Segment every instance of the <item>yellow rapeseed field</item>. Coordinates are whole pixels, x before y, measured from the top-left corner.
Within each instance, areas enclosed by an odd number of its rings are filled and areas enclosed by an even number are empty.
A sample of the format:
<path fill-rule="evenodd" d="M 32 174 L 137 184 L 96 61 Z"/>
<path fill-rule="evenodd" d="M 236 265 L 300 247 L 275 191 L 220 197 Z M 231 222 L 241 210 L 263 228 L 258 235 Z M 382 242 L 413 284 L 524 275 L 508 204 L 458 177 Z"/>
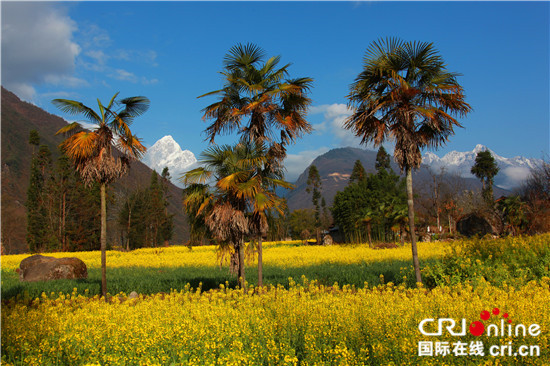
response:
<path fill-rule="evenodd" d="M 44 294 L 36 299 L 20 297 L 2 301 L 2 365 L 333 365 L 550 365 L 550 277 L 528 282 L 520 288 L 506 285 L 496 286 L 479 281 L 475 287 L 467 282 L 427 289 L 421 286 L 414 288 L 389 283 L 373 287 L 329 286 L 303 278 L 290 280 L 287 289 L 281 285 L 249 289 L 248 293 L 222 285 L 217 289 L 206 291 L 187 288 L 131 299 L 124 293 L 116 294 L 108 304 L 99 297 L 77 292 Z M 267 243 L 264 252 L 264 266 L 303 267 L 326 263 L 340 264 L 371 263 L 386 261 L 410 261 L 410 246 L 388 250 L 373 250 L 364 245 L 350 246 L 314 247 Z M 217 262 L 215 247 L 169 247 L 142 249 L 127 253 L 112 251 L 108 252 L 108 267 L 142 267 L 215 266 Z M 462 330 L 462 318 L 467 327 L 476 320 L 506 329 L 505 319 L 511 321 L 510 326 L 523 325 L 541 330 L 532 334 L 473 335 L 464 328 L 465 335 L 452 335 L 443 327 L 440 335 L 423 335 L 418 326 L 425 319 L 433 319 L 429 331 L 437 330 L 437 319 L 453 319 L 458 324 L 454 331 Z M 448 243 L 419 243 L 420 258 L 442 258 Z M 82 253 L 57 253 L 53 256 L 75 256 L 83 259 L 90 268 L 99 268 L 99 252 Z M 25 256 L 2 256 L 2 271 L 13 271 Z M 546 235 L 528 239 L 513 239 L 512 245 L 519 250 L 533 239 L 539 246 L 550 237 Z M 486 321 L 481 318 L 483 310 L 499 314 Z M 517 352 L 524 346 L 533 353 L 523 356 Z M 428 345 L 433 346 L 432 354 L 426 354 Z"/>
<path fill-rule="evenodd" d="M 300 241 L 292 242 L 264 242 L 264 261 L 265 265 L 301 267 L 325 263 L 347 264 L 376 262 L 390 260 L 410 260 L 411 256 L 410 245 L 390 250 L 373 250 L 368 245 L 342 246 L 293 246 L 302 242 Z M 148 248 L 138 249 L 130 252 L 114 251 L 107 251 L 108 268 L 127 267 L 151 267 L 155 268 L 189 266 L 212 266 L 218 263 L 215 246 L 205 246 L 189 248 L 184 246 L 170 246 L 172 247 Z M 48 253 L 47 256 L 62 257 L 76 257 L 82 259 L 89 268 L 100 268 L 100 252 L 96 251 L 89 252 L 57 253 Z M 433 243 L 419 243 L 418 248 L 420 257 L 424 259 L 428 258 L 439 257 L 445 252 L 448 243 L 441 242 Z M 8 255 L 2 256 L 2 268 L 8 270 L 15 270 L 23 259 L 29 256 L 29 253 L 19 255 Z M 253 261 L 247 265 L 255 265 Z"/>
<path fill-rule="evenodd" d="M 245 295 L 241 290 L 222 288 L 204 293 L 188 290 L 131 299 L 122 294 L 109 303 L 75 293 L 50 300 L 46 295 L 29 303 L 10 303 L 2 309 L 2 347 L 10 356 L 2 355 L 3 365 L 176 365 L 388 365 L 499 364 L 544 365 L 550 362 L 548 354 L 550 321 L 550 279 L 546 278 L 541 281 L 531 283 L 518 291 L 506 288 L 500 289 L 490 286 L 474 289 L 466 285 L 439 288 L 429 291 L 422 288 L 408 289 L 389 284 L 372 289 L 361 289 L 318 286 L 305 280 L 286 289 L 280 286 Z M 423 336 L 418 329 L 419 322 L 426 318 L 446 318 L 479 320 L 480 311 L 496 307 L 507 312 L 513 320 L 527 325 L 538 324 L 543 331 L 538 337 L 451 337 L 447 334 L 437 338 Z M 483 341 L 486 356 L 418 356 L 418 343 L 431 339 L 442 343 Z M 495 357 L 488 354 L 489 346 L 509 343 L 517 347 L 521 345 L 537 345 L 543 354 L 536 357 Z"/>

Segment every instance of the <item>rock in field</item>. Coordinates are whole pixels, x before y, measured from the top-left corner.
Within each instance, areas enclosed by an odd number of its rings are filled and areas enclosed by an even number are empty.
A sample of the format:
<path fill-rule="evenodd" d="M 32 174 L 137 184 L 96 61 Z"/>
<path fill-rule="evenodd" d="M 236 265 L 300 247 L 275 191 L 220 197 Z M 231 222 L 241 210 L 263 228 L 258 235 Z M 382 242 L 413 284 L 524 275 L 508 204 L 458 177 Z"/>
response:
<path fill-rule="evenodd" d="M 21 261 L 19 271 L 20 281 L 46 281 L 60 279 L 76 279 L 87 278 L 87 268 L 84 262 L 77 258 L 57 258 L 38 255 L 34 255 Z"/>
<path fill-rule="evenodd" d="M 325 246 L 329 245 L 333 245 L 333 240 L 331 236 L 327 234 L 327 235 L 324 236 L 322 240 L 322 245 L 326 245 Z"/>

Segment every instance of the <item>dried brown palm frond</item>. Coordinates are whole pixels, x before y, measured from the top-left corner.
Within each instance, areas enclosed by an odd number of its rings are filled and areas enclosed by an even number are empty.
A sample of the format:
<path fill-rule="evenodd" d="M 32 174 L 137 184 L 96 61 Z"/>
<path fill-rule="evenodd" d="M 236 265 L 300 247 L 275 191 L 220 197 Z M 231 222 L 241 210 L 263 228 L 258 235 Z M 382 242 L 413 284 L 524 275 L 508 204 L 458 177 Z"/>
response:
<path fill-rule="evenodd" d="M 249 234 L 249 221 L 243 212 L 232 207 L 230 203 L 227 202 L 220 205 L 214 206 L 211 213 L 206 218 L 205 222 L 211 232 L 218 240 L 225 241 L 229 241 L 234 245 L 240 242 L 243 235 Z"/>
<path fill-rule="evenodd" d="M 77 165 L 77 168 L 86 184 L 90 185 L 96 182 L 105 183 L 109 183 L 123 176 L 127 172 L 129 165 L 129 160 L 124 157 L 117 157 L 109 156 L 106 154 L 100 154 L 97 158 L 88 160 L 85 164 Z"/>

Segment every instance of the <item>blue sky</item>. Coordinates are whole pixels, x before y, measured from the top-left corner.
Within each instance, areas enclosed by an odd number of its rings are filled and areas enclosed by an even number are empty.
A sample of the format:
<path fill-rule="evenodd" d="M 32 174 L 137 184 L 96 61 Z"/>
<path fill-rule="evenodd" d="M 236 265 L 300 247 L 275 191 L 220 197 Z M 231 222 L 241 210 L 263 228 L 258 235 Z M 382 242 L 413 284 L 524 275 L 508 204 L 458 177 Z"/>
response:
<path fill-rule="evenodd" d="M 349 86 L 361 70 L 364 52 L 372 41 L 387 37 L 433 42 L 445 60 L 450 71 L 461 73 L 459 80 L 474 111 L 460 121 L 466 128 L 458 129 L 447 145 L 435 152 L 439 157 L 452 150 L 463 151 L 472 150 L 476 144 L 483 144 L 504 157 L 520 156 L 539 158 L 550 151 L 549 82 L 549 24 L 550 8 L 548 2 L 173 2 L 2 2 L 2 85 L 25 99 L 52 113 L 62 115 L 51 103 L 52 98 L 77 99 L 90 106 L 96 106 L 96 97 L 105 102 L 118 90 L 121 97 L 145 95 L 152 101 L 150 110 L 134 122 L 133 130 L 149 147 L 164 135 L 172 135 L 181 146 L 197 155 L 208 146 L 202 131 L 208 126 L 202 119 L 201 110 L 215 100 L 196 96 L 221 88 L 222 58 L 234 44 L 252 42 L 263 48 L 269 56 L 282 55 L 282 64 L 291 63 L 290 77 L 310 76 L 315 80 L 310 96 L 313 102 L 308 118 L 316 130 L 290 147 L 287 165 L 290 179 L 302 171 L 314 157 L 335 147 L 358 146 L 358 140 L 341 128 L 341 123 L 350 113 L 346 106 Z M 219 143 L 232 143 L 235 137 L 219 138 Z"/>

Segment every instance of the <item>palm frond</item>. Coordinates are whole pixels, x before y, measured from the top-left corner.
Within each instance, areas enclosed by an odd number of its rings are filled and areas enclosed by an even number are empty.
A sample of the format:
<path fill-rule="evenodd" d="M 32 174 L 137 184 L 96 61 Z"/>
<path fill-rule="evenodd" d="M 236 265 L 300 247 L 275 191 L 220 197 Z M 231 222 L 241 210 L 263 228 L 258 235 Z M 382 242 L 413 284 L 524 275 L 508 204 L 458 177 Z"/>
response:
<path fill-rule="evenodd" d="M 130 118 L 134 118 L 143 114 L 149 109 L 150 105 L 150 101 L 147 97 L 141 96 L 133 96 L 135 97 L 130 97 L 120 100 L 119 104 L 123 104 L 125 107 L 121 113 L 126 115 Z"/>
<path fill-rule="evenodd" d="M 114 103 L 115 103 L 116 98 L 119 94 L 119 92 L 115 93 L 109 102 L 107 106 L 107 109 L 111 109 L 112 108 Z"/>
<path fill-rule="evenodd" d="M 92 109 L 86 106 L 82 103 L 77 101 L 64 99 L 55 99 L 51 102 L 62 111 L 69 114 L 76 115 L 84 115 L 89 121 L 100 125 L 103 121 L 101 117 Z"/>
<path fill-rule="evenodd" d="M 195 184 L 205 184 L 212 178 L 213 172 L 204 168 L 205 167 L 200 167 L 189 171 L 184 174 L 180 178 L 180 180 L 184 185 L 189 186 Z"/>
<path fill-rule="evenodd" d="M 66 133 L 76 132 L 73 130 L 79 129 L 83 129 L 81 125 L 77 122 L 74 122 L 70 123 L 66 126 L 58 130 L 55 135 L 62 134 L 68 134 Z"/>
<path fill-rule="evenodd" d="M 248 67 L 262 60 L 266 53 L 258 46 L 249 42 L 245 45 L 239 43 L 231 48 L 228 53 L 224 57 L 223 61 L 224 67 L 230 70 L 238 68 Z"/>
<path fill-rule="evenodd" d="M 119 137 L 115 146 L 124 154 L 133 159 L 140 160 L 146 152 L 147 148 L 142 144 L 142 140 L 135 136 L 130 133 L 129 135 L 123 135 Z"/>
<path fill-rule="evenodd" d="M 97 148 L 99 140 L 99 135 L 94 132 L 82 131 L 69 137 L 63 141 L 61 145 L 69 157 L 74 160 L 80 161 L 84 161 L 88 160 L 92 158 L 98 154 Z"/>

